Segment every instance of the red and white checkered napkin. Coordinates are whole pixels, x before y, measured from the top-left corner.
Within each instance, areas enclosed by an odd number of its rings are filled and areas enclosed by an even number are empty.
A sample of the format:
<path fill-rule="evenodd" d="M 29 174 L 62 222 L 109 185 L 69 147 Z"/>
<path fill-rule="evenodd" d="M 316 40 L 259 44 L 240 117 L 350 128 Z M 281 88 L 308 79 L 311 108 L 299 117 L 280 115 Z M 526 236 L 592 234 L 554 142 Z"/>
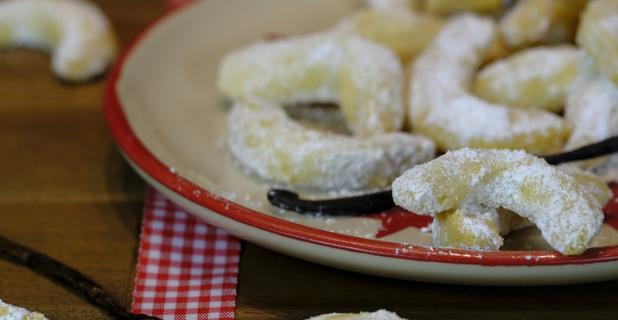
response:
<path fill-rule="evenodd" d="M 179 207 L 154 190 L 149 190 L 146 198 L 142 224 L 137 271 L 133 296 L 132 311 L 160 317 L 164 319 L 234 319 L 234 315 L 240 246 L 239 240 L 231 236 L 227 232 L 204 223 Z"/>

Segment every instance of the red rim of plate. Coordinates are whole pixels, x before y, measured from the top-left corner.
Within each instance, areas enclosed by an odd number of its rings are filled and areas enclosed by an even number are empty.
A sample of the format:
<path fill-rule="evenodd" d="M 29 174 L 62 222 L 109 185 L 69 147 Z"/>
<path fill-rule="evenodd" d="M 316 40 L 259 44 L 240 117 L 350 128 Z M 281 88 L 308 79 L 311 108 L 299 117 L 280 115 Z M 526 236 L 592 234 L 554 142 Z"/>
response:
<path fill-rule="evenodd" d="M 618 260 L 618 246 L 613 246 L 590 249 L 580 256 L 565 256 L 553 251 L 510 251 L 484 252 L 450 249 L 430 248 L 355 237 L 325 231 L 286 221 L 248 208 L 218 196 L 196 185 L 190 181 L 178 175 L 154 156 L 142 143 L 131 128 L 124 113 L 116 88 L 127 58 L 152 29 L 178 11 L 186 10 L 186 7 L 181 10 L 168 11 L 152 23 L 132 42 L 113 68 L 106 83 L 104 99 L 104 113 L 107 124 L 117 144 L 127 157 L 144 172 L 159 183 L 183 197 L 216 213 L 246 225 L 270 232 L 289 238 L 342 250 L 392 258 L 425 262 L 433 262 L 490 266 L 531 266 L 554 265 L 585 264 L 614 261 Z"/>

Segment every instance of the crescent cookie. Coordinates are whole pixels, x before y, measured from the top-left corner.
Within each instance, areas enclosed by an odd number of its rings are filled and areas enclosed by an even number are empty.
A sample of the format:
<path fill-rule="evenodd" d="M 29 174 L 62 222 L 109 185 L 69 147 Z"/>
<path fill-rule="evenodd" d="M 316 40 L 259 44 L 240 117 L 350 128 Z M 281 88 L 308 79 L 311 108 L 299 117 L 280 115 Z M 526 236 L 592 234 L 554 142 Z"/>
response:
<path fill-rule="evenodd" d="M 348 189 L 348 190 L 386 187 L 405 170 L 416 164 L 426 162 L 435 156 L 435 147 L 432 141 L 422 137 L 399 132 L 374 135 L 368 138 L 364 138 L 333 134 L 307 128 L 290 119 L 281 107 L 263 102 L 240 102 L 234 105 L 228 117 L 229 146 L 232 153 L 241 164 L 262 178 L 296 186 L 320 189 Z"/>
<path fill-rule="evenodd" d="M 442 19 L 433 15 L 425 13 L 415 12 L 408 10 L 371 10 L 367 9 L 358 11 L 351 16 L 343 20 L 337 27 L 338 31 L 345 32 L 354 33 L 388 47 L 397 53 L 403 62 L 408 62 L 420 53 L 431 41 L 439 31 L 444 23 Z"/>
<path fill-rule="evenodd" d="M 595 63 L 598 70 L 616 85 L 618 85 L 618 2 L 614 0 L 598 0 L 594 1 L 590 1 L 582 15 L 581 22 L 577 32 L 577 44 L 581 46 L 591 57 Z"/>
<path fill-rule="evenodd" d="M 481 205 L 467 204 L 465 209 L 460 208 L 437 214 L 432 222 L 432 234 L 435 246 L 441 247 L 483 251 L 498 251 L 504 242 L 503 236 L 513 231 L 534 225 L 529 220 L 521 217 L 511 211 L 500 208 L 488 208 Z M 595 175 L 584 172 L 571 165 L 563 165 L 558 168 L 574 177 L 598 202 L 602 208 L 612 196 L 605 181 Z"/>
<path fill-rule="evenodd" d="M 501 208 L 509 210 L 529 220 L 537 226 L 545 240 L 556 250 L 565 255 L 574 255 L 583 253 L 592 239 L 599 232 L 604 216 L 600 202 L 587 188 L 589 184 L 583 184 L 574 177 L 523 151 L 497 150 L 478 150 L 465 148 L 457 151 L 451 151 L 440 157 L 425 164 L 414 166 L 393 182 L 393 198 L 396 204 L 415 213 L 434 216 L 455 210 L 473 212 L 481 206 L 489 208 L 489 218 L 493 213 L 490 208 Z"/>
<path fill-rule="evenodd" d="M 239 100 L 256 98 L 280 104 L 290 104 L 304 102 L 339 102 L 348 127 L 355 135 L 364 136 L 396 131 L 402 127 L 404 118 L 403 101 L 403 90 L 404 74 L 398 57 L 389 49 L 358 36 L 341 35 L 335 32 L 294 37 L 270 42 L 261 42 L 228 54 L 224 59 L 220 69 L 218 83 L 223 93 L 234 100 Z"/>
<path fill-rule="evenodd" d="M 482 68 L 477 75 L 472 89 L 476 95 L 493 103 L 505 104 L 513 107 L 543 109 L 556 112 L 562 110 L 567 94 L 577 75 L 583 52 L 574 47 L 565 45 L 553 47 L 538 47 L 524 50 L 516 53 L 504 59 L 496 61 Z"/>
<path fill-rule="evenodd" d="M 516 2 L 515 7 L 506 13 L 499 23 L 499 28 L 502 36 L 509 47 L 519 47 L 541 43 L 554 43 L 571 41 L 574 37 L 581 10 L 585 7 L 587 0 L 521 0 Z"/>
<path fill-rule="evenodd" d="M 433 139 L 442 150 L 449 150 L 465 147 L 523 149 L 536 154 L 550 153 L 561 149 L 564 141 L 569 132 L 568 124 L 560 117 L 545 111 L 516 108 L 490 103 L 470 93 L 469 89 L 475 72 L 481 62 L 488 47 L 491 43 L 495 33 L 495 25 L 491 20 L 473 15 L 465 14 L 451 19 L 425 51 L 416 60 L 412 69 L 410 96 L 410 120 L 414 131 Z"/>
<path fill-rule="evenodd" d="M 18 307 L 5 303 L 0 299 L 0 319 L 5 320 L 48 320 L 43 314 L 36 312 L 31 312 L 23 308 Z"/>
<path fill-rule="evenodd" d="M 406 320 L 400 317 L 396 314 L 392 312 L 383 309 L 373 312 L 349 313 L 334 313 L 321 315 L 312 317 L 306 320 Z"/>
<path fill-rule="evenodd" d="M 52 69 L 57 76 L 68 81 L 78 81 L 85 80 L 104 72 L 113 59 L 116 53 L 116 40 L 110 25 L 103 13 L 95 6 L 84 1 L 66 0 L 9 0 L 0 2 L 0 47 L 18 47 L 22 46 L 47 51 L 52 55 Z"/>

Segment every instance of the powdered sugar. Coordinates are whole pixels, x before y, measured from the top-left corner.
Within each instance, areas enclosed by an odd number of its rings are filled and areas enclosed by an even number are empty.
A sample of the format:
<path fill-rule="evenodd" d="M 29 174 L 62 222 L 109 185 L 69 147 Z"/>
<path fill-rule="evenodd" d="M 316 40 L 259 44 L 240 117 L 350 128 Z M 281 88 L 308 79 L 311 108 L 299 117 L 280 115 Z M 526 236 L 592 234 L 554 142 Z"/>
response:
<path fill-rule="evenodd" d="M 256 43 L 248 47 L 239 49 L 228 54 L 221 63 L 218 82 L 221 90 L 229 97 L 236 99 L 241 99 L 249 97 L 259 97 L 266 100 L 282 104 L 296 102 L 329 102 L 337 100 L 336 81 L 339 67 L 343 61 L 343 55 L 337 36 L 331 33 L 320 33 L 307 36 L 290 37 L 283 40 Z M 313 70 L 313 81 L 309 84 L 304 84 L 308 70 Z"/>
<path fill-rule="evenodd" d="M 565 117 L 572 122 L 573 129 L 565 149 L 570 150 L 603 140 L 612 136 L 618 135 L 618 88 L 610 81 L 596 71 L 590 60 L 586 60 L 579 79 L 577 80 L 567 98 L 565 110 Z M 594 171 L 606 177 L 614 176 L 612 165 L 604 165 L 609 157 L 605 157 L 576 163 L 581 167 L 591 169 L 600 167 Z"/>
<path fill-rule="evenodd" d="M 575 84 L 568 97 L 565 110 L 565 117 L 572 122 L 573 126 L 572 134 L 566 146 L 567 150 L 574 149 L 588 144 L 597 142 L 612 136 L 618 134 L 618 89 L 614 84 L 592 69 L 587 69 L 582 75 Z"/>
<path fill-rule="evenodd" d="M 396 314 L 386 310 L 382 309 L 371 313 L 367 312 L 363 312 L 356 314 L 349 314 L 334 313 L 328 314 L 312 317 L 306 320 L 335 320 L 339 319 L 356 320 L 406 320 L 401 318 Z"/>
<path fill-rule="evenodd" d="M 400 133 L 381 134 L 365 139 L 328 133 L 309 129 L 291 120 L 282 109 L 274 105 L 262 102 L 236 103 L 229 116 L 229 146 L 232 153 L 243 165 L 261 177 L 283 183 L 306 187 L 322 189 L 350 189 L 379 188 L 388 186 L 393 179 L 406 169 L 416 164 L 430 160 L 434 156 L 435 148 L 431 141 L 423 137 Z"/>
<path fill-rule="evenodd" d="M 391 50 L 357 36 L 335 32 L 326 32 L 288 38 L 272 42 L 261 42 L 228 54 L 221 64 L 218 81 L 220 89 L 228 96 L 236 100 L 243 100 L 257 98 L 280 104 L 315 102 L 340 102 L 349 129 L 356 134 L 363 136 L 399 130 L 403 124 L 403 70 L 398 58 Z"/>
<path fill-rule="evenodd" d="M 599 72 L 618 85 L 618 61 L 617 57 L 618 47 L 618 3 L 614 0 L 599 0 L 590 2 L 582 15 L 577 37 L 577 43 L 592 57 Z"/>
<path fill-rule="evenodd" d="M 35 312 L 31 312 L 23 308 L 18 307 L 7 304 L 0 300 L 0 319 L 7 320 L 48 320 L 45 316 L 39 313 Z"/>
<path fill-rule="evenodd" d="M 525 108 L 539 108 L 557 110 L 563 105 L 567 92 L 576 76 L 582 52 L 573 46 L 564 46 L 531 48 L 514 54 L 505 59 L 499 60 L 485 67 L 478 73 L 475 83 L 475 92 L 494 102 L 509 103 L 515 106 Z"/>
<path fill-rule="evenodd" d="M 396 204 L 419 214 L 433 215 L 449 210 L 458 208 L 467 203 L 479 204 L 492 208 L 504 208 L 514 212 L 536 224 L 545 238 L 553 248 L 565 254 L 578 254 L 582 252 L 600 228 L 603 218 L 602 208 L 596 199 L 570 175 L 561 171 L 541 160 L 522 151 L 461 149 L 447 154 L 426 164 L 416 166 L 406 172 L 393 183 L 393 197 Z"/>
<path fill-rule="evenodd" d="M 500 219 L 496 208 L 489 208 L 473 203 L 466 203 L 453 212 L 445 213 L 448 217 L 437 218 L 433 220 L 432 227 L 432 233 L 434 244 L 439 247 L 448 248 L 455 248 L 482 251 L 497 251 L 503 244 L 503 239 L 500 234 Z"/>
<path fill-rule="evenodd" d="M 471 79 L 494 35 L 495 26 L 491 20 L 471 15 L 462 15 L 451 20 L 425 52 L 419 56 L 414 65 L 411 84 L 410 105 L 410 116 L 414 129 L 433 138 L 442 149 L 455 149 L 467 146 L 523 148 L 535 153 L 544 153 L 561 145 L 562 135 L 566 133 L 566 125 L 561 118 L 550 113 L 534 110 L 520 110 L 501 105 L 489 103 L 470 94 L 469 89 Z M 539 144 L 537 140 L 545 140 L 546 144 Z"/>
<path fill-rule="evenodd" d="M 0 1 L 0 25 L 8 34 L 2 42 L 2 46 L 23 46 L 51 51 L 52 55 L 52 67 L 55 73 L 62 78 L 72 81 L 86 80 L 103 72 L 111 62 L 116 53 L 116 45 L 112 29 L 109 22 L 103 13 L 95 6 L 85 1 L 33 0 L 13 0 L 9 1 Z"/>
<path fill-rule="evenodd" d="M 350 37 L 343 40 L 345 61 L 342 67 L 340 100 L 342 111 L 352 132 L 359 135 L 366 136 L 376 133 L 393 131 L 401 128 L 403 124 L 404 113 L 403 106 L 403 70 L 398 58 L 389 50 L 377 44 L 359 37 Z"/>
<path fill-rule="evenodd" d="M 502 36 L 507 44 L 512 47 L 516 47 L 524 44 L 533 43 L 542 40 L 548 33 L 554 17 L 554 7 L 553 0 L 522 0 L 517 2 L 516 6 L 505 15 L 500 22 L 500 31 Z"/>

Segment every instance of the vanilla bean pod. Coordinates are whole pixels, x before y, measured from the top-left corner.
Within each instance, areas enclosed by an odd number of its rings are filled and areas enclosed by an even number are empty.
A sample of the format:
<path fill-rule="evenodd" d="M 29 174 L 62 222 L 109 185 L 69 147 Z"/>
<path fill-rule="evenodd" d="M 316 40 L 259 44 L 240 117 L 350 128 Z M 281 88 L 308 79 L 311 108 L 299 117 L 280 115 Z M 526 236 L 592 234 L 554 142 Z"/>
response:
<path fill-rule="evenodd" d="M 81 273 L 52 258 L 0 236 L 0 257 L 26 267 L 75 291 L 85 297 L 89 302 L 105 311 L 116 319 L 127 320 L 160 320 L 158 318 L 141 314 L 133 314 L 127 311 L 108 293 L 97 283 Z"/>

